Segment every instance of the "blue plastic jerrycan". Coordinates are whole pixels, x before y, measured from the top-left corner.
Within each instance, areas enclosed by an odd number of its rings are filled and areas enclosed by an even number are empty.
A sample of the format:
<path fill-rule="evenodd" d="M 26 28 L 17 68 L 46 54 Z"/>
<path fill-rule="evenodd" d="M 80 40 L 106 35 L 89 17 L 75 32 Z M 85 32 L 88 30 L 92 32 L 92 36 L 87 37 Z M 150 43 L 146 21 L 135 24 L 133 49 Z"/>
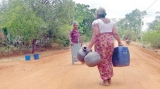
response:
<path fill-rule="evenodd" d="M 130 64 L 130 55 L 128 47 L 122 46 L 117 46 L 119 47 L 115 47 L 114 50 L 112 58 L 112 62 L 114 67 L 120 67 L 129 66 Z"/>

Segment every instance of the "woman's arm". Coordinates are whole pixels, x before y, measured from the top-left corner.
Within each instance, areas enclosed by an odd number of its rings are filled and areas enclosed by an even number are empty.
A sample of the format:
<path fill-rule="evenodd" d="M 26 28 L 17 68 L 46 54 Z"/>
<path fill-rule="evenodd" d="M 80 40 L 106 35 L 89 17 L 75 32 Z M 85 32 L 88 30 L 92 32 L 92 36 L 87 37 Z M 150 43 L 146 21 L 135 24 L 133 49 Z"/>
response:
<path fill-rule="evenodd" d="M 71 31 L 69 34 L 68 40 L 69 38 L 69 44 L 72 45 L 71 36 Z"/>
<path fill-rule="evenodd" d="M 114 37 L 118 42 L 119 47 L 120 46 L 123 45 L 120 39 L 120 37 L 118 33 L 117 32 L 115 25 L 113 27 L 112 33 Z"/>
<path fill-rule="evenodd" d="M 93 31 L 91 40 L 87 48 L 89 51 L 91 49 L 94 44 L 96 40 L 96 36 L 99 35 L 99 29 L 98 25 L 94 25 L 93 27 Z"/>

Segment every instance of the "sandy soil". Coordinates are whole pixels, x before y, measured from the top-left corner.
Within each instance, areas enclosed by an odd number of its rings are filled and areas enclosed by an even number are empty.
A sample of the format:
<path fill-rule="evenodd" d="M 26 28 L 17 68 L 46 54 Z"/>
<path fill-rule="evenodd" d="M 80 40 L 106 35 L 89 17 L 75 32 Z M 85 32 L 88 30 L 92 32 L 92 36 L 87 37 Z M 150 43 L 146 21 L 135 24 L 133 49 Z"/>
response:
<path fill-rule="evenodd" d="M 125 67 L 114 67 L 114 75 L 112 79 L 112 82 L 110 86 L 103 86 L 99 85 L 100 80 L 101 81 L 97 67 L 88 67 L 84 64 L 82 65 L 81 63 L 77 62 L 76 64 L 72 65 L 71 58 L 71 52 L 69 49 L 65 50 L 56 51 L 51 51 L 41 52 L 40 55 L 40 59 L 38 60 L 25 61 L 24 59 L 24 55 L 12 58 L 15 59 L 19 58 L 18 61 L 1 61 L 0 64 L 0 89 L 160 89 L 160 56 L 157 54 L 153 52 L 137 46 L 133 45 L 129 45 L 128 47 L 130 51 L 131 60 L 130 65 L 131 66 Z"/>

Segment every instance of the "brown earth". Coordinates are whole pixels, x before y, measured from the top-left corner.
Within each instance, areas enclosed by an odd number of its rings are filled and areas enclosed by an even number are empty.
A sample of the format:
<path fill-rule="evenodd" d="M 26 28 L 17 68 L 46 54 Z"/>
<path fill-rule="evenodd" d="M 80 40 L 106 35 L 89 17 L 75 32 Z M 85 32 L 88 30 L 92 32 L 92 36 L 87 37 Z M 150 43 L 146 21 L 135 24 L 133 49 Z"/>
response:
<path fill-rule="evenodd" d="M 153 52 L 137 46 L 133 45 L 129 45 L 128 47 L 130 51 L 130 55 L 131 59 L 130 66 L 124 67 L 114 67 L 114 75 L 112 79 L 112 82 L 110 86 L 103 86 L 99 85 L 100 80 L 101 81 L 97 67 L 87 67 L 85 64 L 77 63 L 73 65 L 71 63 L 71 52 L 69 49 L 65 50 L 55 51 L 51 51 L 41 52 L 40 54 L 40 58 L 39 60 L 35 60 L 27 61 L 24 60 L 24 55 L 19 56 L 15 57 L 10 57 L 2 60 L 8 60 L 6 61 L 0 61 L 0 89 L 160 89 L 160 56 L 157 54 Z M 15 61 L 10 61 L 13 60 Z"/>

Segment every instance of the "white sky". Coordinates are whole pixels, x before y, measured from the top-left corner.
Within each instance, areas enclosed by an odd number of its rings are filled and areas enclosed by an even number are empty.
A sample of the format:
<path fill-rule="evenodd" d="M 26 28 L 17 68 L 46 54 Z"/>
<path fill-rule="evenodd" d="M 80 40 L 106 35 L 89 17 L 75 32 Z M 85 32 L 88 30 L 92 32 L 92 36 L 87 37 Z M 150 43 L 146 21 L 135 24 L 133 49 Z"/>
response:
<path fill-rule="evenodd" d="M 155 16 L 155 12 L 158 11 L 160 11 L 160 0 L 158 0 L 155 2 L 155 0 L 72 0 L 75 1 L 77 3 L 85 4 L 90 5 L 91 8 L 97 8 L 102 7 L 106 9 L 108 19 L 109 18 L 124 18 L 125 16 L 125 14 L 133 12 L 131 11 L 137 9 L 138 9 L 142 11 L 143 11 L 147 9 L 147 15 L 146 15 L 143 20 L 146 24 L 146 22 L 150 22 L 154 20 Z M 151 6 L 148 10 L 147 8 L 150 6 Z M 146 28 L 146 26 L 143 27 Z M 153 4 L 154 1 L 155 3 Z"/>

